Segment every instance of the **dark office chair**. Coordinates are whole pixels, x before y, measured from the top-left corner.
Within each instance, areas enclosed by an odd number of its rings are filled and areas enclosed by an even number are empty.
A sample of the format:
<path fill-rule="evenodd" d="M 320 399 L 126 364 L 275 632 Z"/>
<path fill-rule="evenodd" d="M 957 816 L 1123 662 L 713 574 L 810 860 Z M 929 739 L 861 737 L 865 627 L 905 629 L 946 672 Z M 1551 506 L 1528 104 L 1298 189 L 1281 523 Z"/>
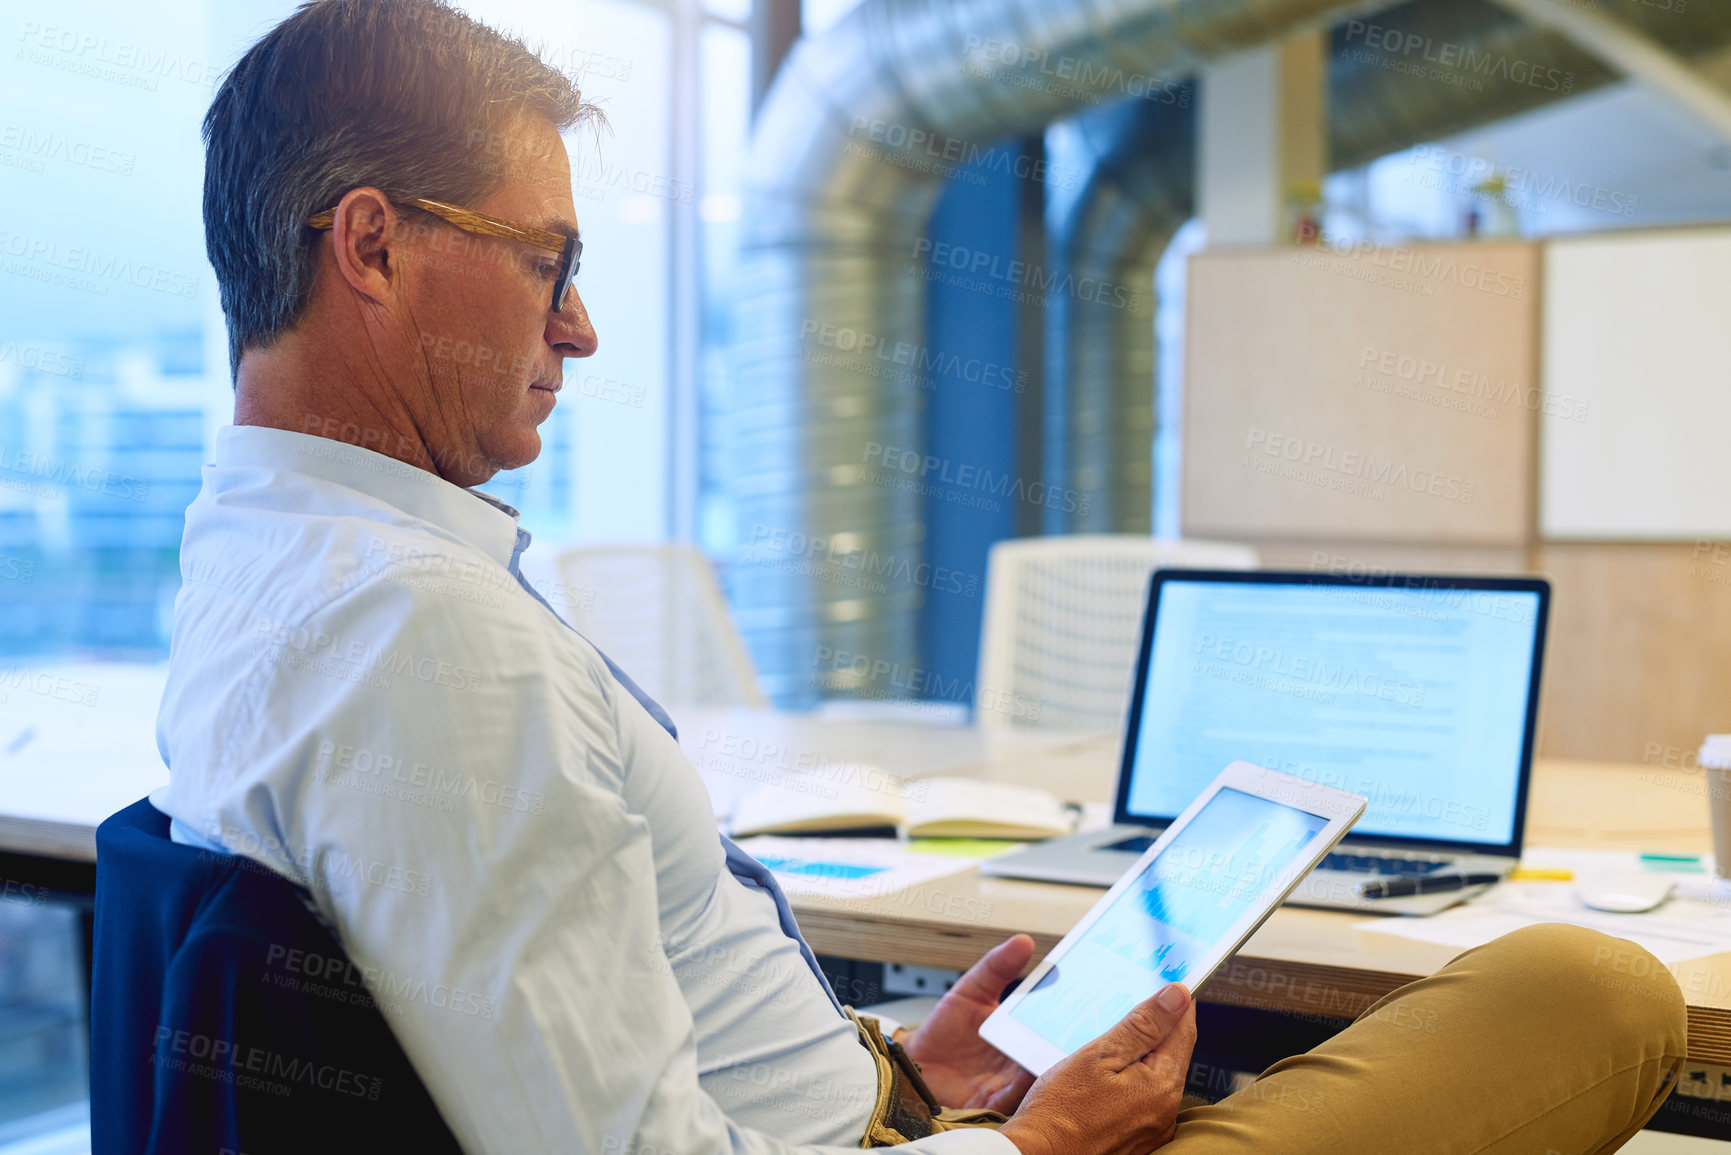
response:
<path fill-rule="evenodd" d="M 93 1155 L 269 1155 L 330 1155 L 403 1150 L 422 1155 L 462 1152 L 336 939 L 312 912 L 306 892 L 249 859 L 206 852 L 170 841 L 168 818 L 143 800 L 108 818 L 99 829 L 91 1013 L 91 1130 Z"/>

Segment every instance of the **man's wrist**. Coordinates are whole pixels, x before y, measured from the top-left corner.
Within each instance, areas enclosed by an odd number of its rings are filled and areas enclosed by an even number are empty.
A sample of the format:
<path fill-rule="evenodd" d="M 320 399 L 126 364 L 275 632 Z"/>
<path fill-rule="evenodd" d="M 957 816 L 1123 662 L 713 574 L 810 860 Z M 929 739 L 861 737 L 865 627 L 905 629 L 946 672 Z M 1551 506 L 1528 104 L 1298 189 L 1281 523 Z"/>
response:
<path fill-rule="evenodd" d="M 1045 1135 L 1035 1127 L 1030 1126 L 1025 1118 L 1012 1117 L 999 1129 L 999 1133 L 1010 1140 L 1016 1147 L 1020 1155 L 1047 1155 L 1052 1149 Z"/>

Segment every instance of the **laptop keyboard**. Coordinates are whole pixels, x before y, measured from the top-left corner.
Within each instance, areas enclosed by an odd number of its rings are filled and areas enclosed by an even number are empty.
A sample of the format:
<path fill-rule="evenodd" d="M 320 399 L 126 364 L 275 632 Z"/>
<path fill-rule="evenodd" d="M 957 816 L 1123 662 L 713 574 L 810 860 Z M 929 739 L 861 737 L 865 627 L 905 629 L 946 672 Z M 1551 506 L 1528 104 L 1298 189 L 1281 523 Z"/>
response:
<path fill-rule="evenodd" d="M 1337 853 L 1330 853 L 1323 858 L 1318 868 L 1358 873 L 1392 875 L 1427 875 L 1452 864 L 1452 859 L 1430 859 Z M 1101 849 L 1143 854 L 1153 843 L 1154 838 L 1139 834 L 1116 842 Z"/>
<path fill-rule="evenodd" d="M 1451 864 L 1452 860 L 1423 859 L 1331 853 L 1323 858 L 1318 868 L 1364 873 L 1400 875 L 1426 875 Z"/>

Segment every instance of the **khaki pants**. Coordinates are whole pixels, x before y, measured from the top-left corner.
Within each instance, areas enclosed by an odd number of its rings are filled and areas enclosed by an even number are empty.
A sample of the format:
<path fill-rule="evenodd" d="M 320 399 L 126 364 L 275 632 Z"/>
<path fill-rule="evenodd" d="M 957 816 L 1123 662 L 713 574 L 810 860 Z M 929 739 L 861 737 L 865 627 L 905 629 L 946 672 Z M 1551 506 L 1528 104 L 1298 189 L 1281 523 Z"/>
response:
<path fill-rule="evenodd" d="M 1435 973 L 1400 988 L 1364 1011 L 1351 1027 L 1309 1052 L 1278 1061 L 1251 1084 L 1215 1104 L 1186 1108 L 1163 1155 L 1591 1155 L 1617 1150 L 1652 1116 L 1675 1085 L 1685 1053 L 1685 1004 L 1674 978 L 1652 956 L 1631 942 L 1573 926 L 1549 924 L 1522 929 L 1461 954 Z"/>

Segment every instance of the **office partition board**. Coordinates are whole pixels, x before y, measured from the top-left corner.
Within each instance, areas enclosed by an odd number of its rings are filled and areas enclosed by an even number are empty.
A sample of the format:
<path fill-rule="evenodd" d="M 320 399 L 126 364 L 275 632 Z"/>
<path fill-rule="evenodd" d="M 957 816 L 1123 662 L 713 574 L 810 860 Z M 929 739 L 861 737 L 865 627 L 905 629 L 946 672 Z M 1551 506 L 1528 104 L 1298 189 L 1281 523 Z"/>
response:
<path fill-rule="evenodd" d="M 1703 735 L 1731 729 L 1731 650 L 1722 643 L 1731 630 L 1731 551 L 1715 542 L 1701 549 L 1695 543 L 1549 542 L 1533 550 L 1532 568 L 1549 576 L 1555 589 L 1538 747 L 1551 757 L 1646 763 L 1657 773 L 1692 761 Z M 1666 779 L 1674 786 L 1698 792 L 1704 815 L 1706 782 L 1697 768 L 1692 777 Z"/>
<path fill-rule="evenodd" d="M 1731 427 L 1731 228 L 1635 232 L 1550 241 L 1546 247 L 1543 316 L 1543 389 L 1554 404 L 1568 403 L 1576 419 L 1541 421 L 1540 531 L 1552 540 L 1688 541 L 1731 538 L 1731 477 L 1726 468 L 1725 438 Z"/>
<path fill-rule="evenodd" d="M 1205 252 L 1190 262 L 1183 460 L 1183 523 L 1185 535 L 1224 538 L 1391 542 L 1523 547 L 1531 537 L 1539 284 L 1537 247 L 1524 241 L 1341 251 L 1329 246 Z"/>

